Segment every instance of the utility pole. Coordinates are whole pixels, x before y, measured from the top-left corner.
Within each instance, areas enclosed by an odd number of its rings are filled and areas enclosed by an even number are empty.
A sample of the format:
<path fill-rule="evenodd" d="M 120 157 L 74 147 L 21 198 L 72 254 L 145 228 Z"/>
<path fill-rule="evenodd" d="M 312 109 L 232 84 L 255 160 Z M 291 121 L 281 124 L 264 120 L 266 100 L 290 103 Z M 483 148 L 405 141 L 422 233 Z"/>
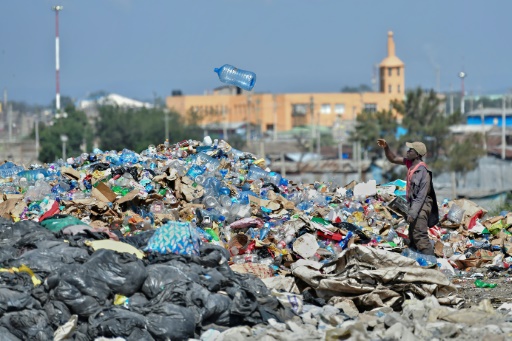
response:
<path fill-rule="evenodd" d="M 436 67 L 436 90 L 438 94 L 441 92 L 440 79 L 440 68 L 437 64 Z"/>
<path fill-rule="evenodd" d="M 8 131 L 9 141 L 11 144 L 12 140 L 12 135 L 13 117 L 12 108 L 12 104 L 9 104 L 8 107 Z"/>
<path fill-rule="evenodd" d="M 450 114 L 453 114 L 454 110 L 454 104 L 453 91 L 453 87 L 451 83 L 450 84 Z"/>
<path fill-rule="evenodd" d="M 276 96 L 274 93 L 272 97 L 273 99 L 273 136 L 273 140 L 276 141 L 277 141 L 277 107 Z"/>
<path fill-rule="evenodd" d="M 501 157 L 504 161 L 505 160 L 506 156 L 506 96 L 507 95 L 503 94 L 502 101 L 502 133 L 501 140 L 502 146 Z"/>
<path fill-rule="evenodd" d="M 461 80 L 461 113 L 464 114 L 465 112 L 465 95 L 464 78 L 468 75 L 464 74 L 466 73 L 462 71 L 459 73 L 459 77 Z"/>
<path fill-rule="evenodd" d="M 4 88 L 3 99 L 3 107 L 2 111 L 5 113 L 7 109 L 7 88 Z"/>
<path fill-rule="evenodd" d="M 60 55 L 59 34 L 59 11 L 63 10 L 63 6 L 58 5 L 52 7 L 52 10 L 55 11 L 55 26 L 56 30 L 55 41 L 55 52 L 56 52 L 55 56 L 56 60 L 55 59 L 56 71 L 56 109 L 57 113 L 61 109 L 60 104 L 60 58 L 59 53 Z"/>
<path fill-rule="evenodd" d="M 312 95 L 310 98 L 310 104 L 311 128 L 311 135 L 310 152 L 313 153 L 314 147 L 315 136 L 314 113 L 314 98 Z"/>
<path fill-rule="evenodd" d="M 35 126 L 35 140 L 36 157 L 36 161 L 39 161 L 39 150 L 40 146 L 39 135 L 39 121 L 40 113 L 38 113 L 37 115 L 36 113 Z"/>
<path fill-rule="evenodd" d="M 166 107 L 164 110 L 164 112 L 165 134 L 165 138 L 168 142 L 169 138 L 169 134 L 168 119 L 169 110 Z"/>
<path fill-rule="evenodd" d="M 247 145 L 249 145 L 251 136 L 249 135 L 251 134 L 250 129 L 251 122 L 250 121 L 250 115 L 251 99 L 251 95 L 252 94 L 248 93 L 247 98 L 247 113 L 246 132 L 246 141 Z"/>
<path fill-rule="evenodd" d="M 228 137 L 227 126 L 228 122 L 227 121 L 226 109 L 225 105 L 222 105 L 222 109 L 223 125 L 223 139 L 226 141 L 228 141 Z"/>

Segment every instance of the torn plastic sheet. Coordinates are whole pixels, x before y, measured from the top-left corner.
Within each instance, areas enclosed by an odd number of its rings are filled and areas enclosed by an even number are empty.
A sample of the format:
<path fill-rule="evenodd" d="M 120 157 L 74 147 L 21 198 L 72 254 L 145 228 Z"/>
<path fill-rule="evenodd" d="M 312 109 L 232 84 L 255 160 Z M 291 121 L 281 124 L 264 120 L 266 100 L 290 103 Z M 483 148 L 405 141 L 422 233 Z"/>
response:
<path fill-rule="evenodd" d="M 449 297 L 455 295 L 456 289 L 442 273 L 435 269 L 422 268 L 418 266 L 415 261 L 396 253 L 358 245 L 354 245 L 341 253 L 338 259 L 328 264 L 311 264 L 299 261 L 292 265 L 292 271 L 293 275 L 304 281 L 314 289 L 319 297 L 327 299 L 338 296 L 354 295 L 362 295 L 358 299 L 363 307 L 389 306 L 398 303 L 397 299 L 407 292 L 422 298 L 435 294 L 438 298 Z"/>

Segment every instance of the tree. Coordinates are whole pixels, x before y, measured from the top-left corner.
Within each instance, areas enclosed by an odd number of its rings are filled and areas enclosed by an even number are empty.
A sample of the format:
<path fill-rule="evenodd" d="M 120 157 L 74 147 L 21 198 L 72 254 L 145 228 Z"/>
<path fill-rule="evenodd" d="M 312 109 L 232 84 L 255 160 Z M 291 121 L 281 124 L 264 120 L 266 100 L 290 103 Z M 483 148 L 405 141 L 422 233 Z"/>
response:
<path fill-rule="evenodd" d="M 374 112 L 364 111 L 357 116 L 355 129 L 352 133 L 350 137 L 351 142 L 360 142 L 361 144 L 362 150 L 372 153 L 382 154 L 381 150 L 376 143 L 377 139 L 384 138 L 393 149 L 396 145 L 396 136 L 398 124 L 395 115 L 389 110 L 380 110 L 382 111 Z"/>
<path fill-rule="evenodd" d="M 67 96 L 61 96 L 60 101 L 61 108 L 64 108 L 65 113 L 67 111 L 65 110 L 69 107 L 74 107 L 74 101 L 71 97 Z M 56 99 L 53 99 L 51 103 L 51 107 L 54 108 L 56 107 Z"/>
<path fill-rule="evenodd" d="M 165 139 L 165 115 L 169 115 L 167 123 L 169 130 L 171 143 L 181 141 L 187 139 L 197 139 L 202 138 L 202 131 L 192 116 L 183 118 L 177 113 L 173 111 L 166 113 L 164 109 L 156 108 L 122 108 L 118 106 L 106 105 L 99 107 L 99 119 L 96 124 L 100 143 L 100 149 L 107 150 L 121 150 L 125 148 L 138 152 L 146 149 L 149 145 L 162 143 Z"/>
<path fill-rule="evenodd" d="M 429 164 L 432 168 L 442 169 L 442 162 L 439 157 L 447 154 L 448 148 L 451 142 L 450 126 L 461 122 L 462 116 L 459 111 L 449 115 L 445 113 L 443 101 L 433 90 L 426 93 L 420 88 L 407 92 L 405 101 L 397 101 L 393 102 L 393 108 L 402 118 L 402 125 L 407 132 L 401 137 L 399 141 L 402 146 L 407 141 L 422 141 L 427 145 Z"/>
<path fill-rule="evenodd" d="M 73 105 L 69 105 L 64 109 L 68 117 L 53 120 L 51 125 L 44 125 L 40 127 L 40 147 L 39 160 L 43 162 L 53 162 L 62 156 L 62 150 L 61 135 L 66 135 L 68 139 L 66 146 L 66 152 L 68 156 L 73 157 L 80 155 L 83 151 L 84 146 L 86 151 L 88 146 L 92 146 L 93 135 L 91 127 L 84 112 L 76 110 Z M 33 131 L 30 136 L 35 139 L 35 132 Z"/>
<path fill-rule="evenodd" d="M 482 136 L 479 132 L 467 135 L 459 141 L 451 143 L 448 149 L 448 158 L 447 160 L 445 170 L 457 173 L 462 180 L 465 181 L 467 173 L 475 169 L 478 165 L 478 160 L 487 153 L 482 147 L 480 141 L 482 140 Z"/>

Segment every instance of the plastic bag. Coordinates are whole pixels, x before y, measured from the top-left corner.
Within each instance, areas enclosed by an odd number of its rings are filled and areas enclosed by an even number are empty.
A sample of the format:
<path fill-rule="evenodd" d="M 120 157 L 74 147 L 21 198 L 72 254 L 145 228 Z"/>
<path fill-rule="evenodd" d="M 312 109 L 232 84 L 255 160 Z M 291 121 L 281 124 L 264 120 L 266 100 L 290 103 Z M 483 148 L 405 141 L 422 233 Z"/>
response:
<path fill-rule="evenodd" d="M 154 338 L 158 340 L 187 340 L 194 337 L 195 325 L 195 315 L 191 309 L 165 302 L 163 304 L 153 307 L 152 312 L 147 315 L 147 328 Z"/>
<path fill-rule="evenodd" d="M 463 218 L 464 214 L 465 211 L 461 208 L 455 204 L 452 204 L 452 205 L 449 211 L 448 210 L 447 218 L 452 222 L 458 224 L 460 224 Z"/>
<path fill-rule="evenodd" d="M 50 218 L 45 219 L 41 223 L 42 226 L 53 232 L 58 232 L 69 226 L 74 225 L 84 225 L 89 226 L 83 222 L 79 219 L 73 216 L 55 215 Z"/>
<path fill-rule="evenodd" d="M 191 271 L 185 271 L 171 264 L 155 264 L 147 267 L 148 275 L 141 289 L 144 294 L 149 298 L 154 298 L 160 292 L 161 292 L 166 285 L 172 283 L 178 279 L 192 281 L 199 281 L 199 276 L 195 273 Z"/>
<path fill-rule="evenodd" d="M 159 228 L 148 241 L 147 247 L 145 250 L 149 252 L 155 252 L 163 254 L 167 254 L 172 253 L 176 254 L 199 255 L 199 249 L 201 245 L 201 240 L 199 235 L 190 224 L 190 223 L 171 221 Z"/>
<path fill-rule="evenodd" d="M 0 320 L 0 325 L 8 329 L 10 333 L 11 333 L 22 340 L 37 340 L 41 341 L 46 340 L 53 340 L 53 331 L 48 322 L 47 314 L 41 310 L 22 310 L 24 311 L 14 312 L 4 314 Z M 4 335 L 0 333 L 2 340 Z"/>
<path fill-rule="evenodd" d="M 134 255 L 127 253 L 119 253 L 111 250 L 103 249 L 94 253 L 84 266 L 88 269 L 88 274 L 93 277 L 96 281 L 100 281 L 107 284 L 113 293 L 130 296 L 139 291 L 147 276 L 147 272 L 143 262 Z"/>
<path fill-rule="evenodd" d="M 89 318 L 89 333 L 94 334 L 95 337 L 99 336 L 112 337 L 122 337 L 127 338 L 136 330 L 141 330 L 146 328 L 146 318 L 141 314 L 117 307 L 111 307 L 102 310 Z"/>

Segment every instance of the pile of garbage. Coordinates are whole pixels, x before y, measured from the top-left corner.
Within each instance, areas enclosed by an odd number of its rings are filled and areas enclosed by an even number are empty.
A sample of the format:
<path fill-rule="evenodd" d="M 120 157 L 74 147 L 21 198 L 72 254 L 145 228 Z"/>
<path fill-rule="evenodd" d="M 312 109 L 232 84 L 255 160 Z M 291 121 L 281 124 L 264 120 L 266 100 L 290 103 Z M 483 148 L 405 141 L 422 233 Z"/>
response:
<path fill-rule="evenodd" d="M 206 138 L 202 141 L 187 140 L 174 144 L 166 142 L 138 153 L 126 149 L 120 152 L 99 150 L 50 164 L 25 167 L 7 161 L 0 166 L 0 277 L 3 292 L 0 296 L 0 332 L 9 339 L 66 340 L 93 340 L 100 337 L 120 337 L 130 340 L 157 340 L 199 338 L 206 340 L 224 340 L 251 337 L 295 338 L 304 332 L 302 339 L 346 336 L 349 324 L 369 322 L 366 313 L 375 317 L 376 325 L 361 327 L 361 334 L 379 338 L 393 328 L 389 316 L 398 321 L 397 313 L 416 299 L 428 299 L 451 309 L 464 305 L 453 279 L 466 277 L 470 268 L 485 267 L 496 272 L 507 272 L 512 259 L 510 230 L 512 214 L 505 212 L 497 217 L 486 218 L 487 211 L 468 200 L 445 201 L 441 205 L 441 223 L 429 231 L 437 257 L 423 255 L 408 248 L 404 180 L 378 185 L 373 180 L 339 186 L 319 182 L 311 184 L 295 183 L 268 169 L 265 160 L 233 148 L 225 141 Z M 365 328 L 375 330 L 373 335 L 363 333 Z M 374 327 L 383 322 L 380 335 Z M 476 283 L 491 284 L 478 278 Z"/>

